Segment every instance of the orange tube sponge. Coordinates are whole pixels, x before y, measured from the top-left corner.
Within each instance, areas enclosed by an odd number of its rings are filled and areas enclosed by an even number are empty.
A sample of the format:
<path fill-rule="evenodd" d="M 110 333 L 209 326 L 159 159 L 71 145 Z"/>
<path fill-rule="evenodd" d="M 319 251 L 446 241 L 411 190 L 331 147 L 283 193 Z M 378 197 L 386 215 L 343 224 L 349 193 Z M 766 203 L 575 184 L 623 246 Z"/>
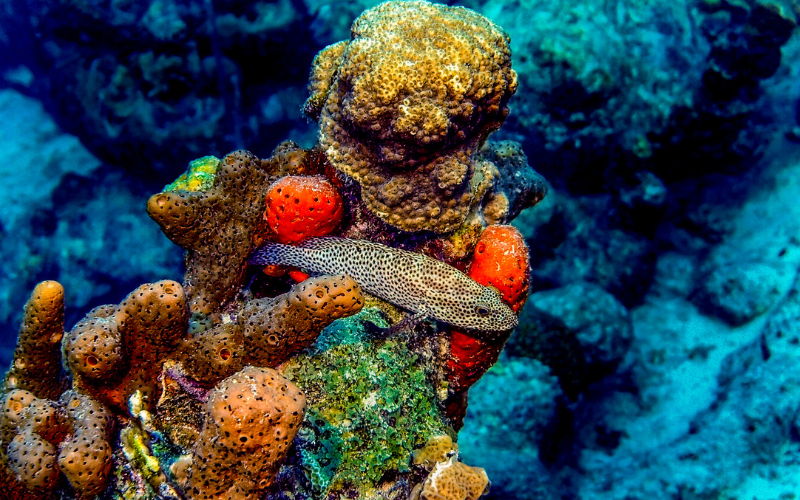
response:
<path fill-rule="evenodd" d="M 352 278 L 345 276 L 320 276 L 296 284 L 286 293 L 274 298 L 255 299 L 245 303 L 236 316 L 236 321 L 218 326 L 206 331 L 194 333 L 181 347 L 178 355 L 187 375 L 207 384 L 212 384 L 239 370 L 247 364 L 266 367 L 274 367 L 292 355 L 311 346 L 324 328 L 337 319 L 355 314 L 363 308 L 364 298 L 361 288 Z"/>
<path fill-rule="evenodd" d="M 64 289 L 57 281 L 44 281 L 37 285 L 25 307 L 24 317 L 12 363 L 5 379 L 4 387 L 8 389 L 25 389 L 42 398 L 57 398 L 65 388 L 61 374 L 61 359 L 60 344 L 64 331 Z"/>
<path fill-rule="evenodd" d="M 473 260 L 468 271 L 470 277 L 483 285 L 495 287 L 500 293 L 503 300 L 517 313 L 528 298 L 530 269 L 528 248 L 521 234 L 515 227 L 506 225 L 494 225 L 485 229 L 479 238 L 473 253 Z M 485 342 L 458 330 L 452 330 L 450 343 L 451 357 L 448 363 L 448 373 L 452 392 L 463 392 L 476 382 L 497 360 L 510 331 L 495 342 Z"/>
<path fill-rule="evenodd" d="M 74 377 L 74 386 L 112 407 L 127 411 L 128 398 L 137 391 L 141 391 L 145 405 L 153 405 L 158 398 L 159 386 L 157 380 L 161 367 L 161 361 L 177 347 L 177 343 L 188 327 L 189 314 L 183 289 L 179 283 L 167 280 L 141 286 L 130 294 L 117 306 L 102 306 L 94 309 L 70 331 L 64 340 L 65 360 Z"/>
<path fill-rule="evenodd" d="M 268 189 L 264 216 L 278 243 L 297 244 L 309 238 L 330 235 L 336 230 L 342 220 L 344 211 L 342 198 L 335 186 L 322 176 L 286 176 L 273 183 Z"/>
<path fill-rule="evenodd" d="M 464 221 L 473 204 L 481 202 L 476 190 L 483 174 L 477 173 L 474 157 L 490 133 L 500 127 L 508 113 L 507 102 L 517 89 L 517 75 L 511 68 L 509 35 L 488 19 L 470 10 L 419 1 L 388 1 L 364 12 L 351 26 L 351 40 L 328 46 L 314 60 L 309 86 L 311 94 L 305 105 L 306 114 L 320 122 L 319 141 L 333 167 L 355 179 L 361 186 L 361 197 L 369 210 L 387 223 L 406 231 L 429 230 L 440 233 L 452 231 Z"/>
<path fill-rule="evenodd" d="M 68 439 L 59 445 L 58 467 L 82 497 L 91 498 L 103 492 L 107 484 L 111 470 L 113 449 L 109 441 L 113 425 L 111 413 L 103 405 L 86 395 L 73 391 L 67 391 L 61 396 L 61 401 L 65 406 L 69 423 L 72 430 Z"/>
<path fill-rule="evenodd" d="M 298 387 L 272 369 L 251 366 L 222 381 L 211 393 L 205 407 L 207 416 L 186 472 L 185 493 L 190 500 L 243 500 L 260 497 L 260 493 L 272 483 L 277 470 L 298 430 L 304 415 L 306 399 Z"/>

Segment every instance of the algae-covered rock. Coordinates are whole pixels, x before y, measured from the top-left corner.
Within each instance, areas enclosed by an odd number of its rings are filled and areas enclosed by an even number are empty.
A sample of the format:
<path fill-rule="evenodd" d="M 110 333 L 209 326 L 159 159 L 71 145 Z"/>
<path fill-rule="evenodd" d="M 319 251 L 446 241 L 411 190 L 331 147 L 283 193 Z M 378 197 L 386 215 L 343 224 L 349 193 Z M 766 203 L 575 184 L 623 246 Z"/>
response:
<path fill-rule="evenodd" d="M 365 327 L 357 317 L 344 325 L 340 321 L 337 327 L 326 332 L 330 338 L 321 338 L 324 347 L 305 355 L 298 356 L 285 365 L 284 374 L 304 391 L 307 399 L 306 417 L 302 425 L 297 445 L 300 465 L 309 483 L 309 494 L 316 498 L 327 498 L 331 492 L 355 491 L 364 496 L 403 475 L 409 476 L 411 451 L 420 447 L 432 436 L 447 433 L 447 427 L 437 402 L 437 393 L 427 374 L 430 367 L 400 339 L 376 340 L 359 339 Z M 360 316 L 375 314 L 368 310 Z"/>

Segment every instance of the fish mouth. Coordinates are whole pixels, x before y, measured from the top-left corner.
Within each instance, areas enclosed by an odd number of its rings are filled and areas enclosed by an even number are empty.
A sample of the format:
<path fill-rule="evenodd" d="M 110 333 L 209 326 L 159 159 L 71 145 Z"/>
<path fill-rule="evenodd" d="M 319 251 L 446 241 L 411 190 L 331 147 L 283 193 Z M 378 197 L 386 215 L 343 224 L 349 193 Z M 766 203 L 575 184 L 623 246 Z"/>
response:
<path fill-rule="evenodd" d="M 508 329 L 514 328 L 518 326 L 519 324 L 519 320 L 517 316 L 516 315 L 512 315 L 509 328 Z"/>

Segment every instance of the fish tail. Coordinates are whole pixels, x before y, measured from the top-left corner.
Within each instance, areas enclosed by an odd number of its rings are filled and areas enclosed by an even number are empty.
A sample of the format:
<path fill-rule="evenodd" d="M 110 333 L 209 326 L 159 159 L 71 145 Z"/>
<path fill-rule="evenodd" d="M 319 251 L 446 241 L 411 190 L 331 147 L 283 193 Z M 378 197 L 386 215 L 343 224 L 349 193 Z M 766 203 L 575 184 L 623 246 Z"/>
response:
<path fill-rule="evenodd" d="M 308 259 L 304 250 L 294 246 L 270 242 L 267 242 L 254 252 L 248 261 L 254 265 L 285 265 L 299 267 L 306 267 Z"/>

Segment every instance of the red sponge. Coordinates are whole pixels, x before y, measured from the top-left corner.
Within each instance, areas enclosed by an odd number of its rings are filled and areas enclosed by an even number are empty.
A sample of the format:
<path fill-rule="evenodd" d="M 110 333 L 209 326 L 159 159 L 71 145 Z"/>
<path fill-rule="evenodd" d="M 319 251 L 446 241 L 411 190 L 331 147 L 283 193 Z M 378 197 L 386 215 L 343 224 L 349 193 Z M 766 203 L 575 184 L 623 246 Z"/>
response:
<path fill-rule="evenodd" d="M 473 254 L 473 259 L 467 274 L 481 285 L 495 287 L 500 293 L 502 300 L 518 313 L 528 297 L 530 266 L 527 246 L 520 232 L 512 226 L 504 225 L 494 225 L 486 228 L 481 234 Z M 455 329 L 451 333 L 450 349 L 452 354 L 448 364 L 448 376 L 453 393 L 465 391 L 479 379 L 497 360 L 506 340 L 507 336 L 495 342 L 484 342 Z"/>
<path fill-rule="evenodd" d="M 311 238 L 329 235 L 337 229 L 343 218 L 343 202 L 341 196 L 335 186 L 322 176 L 286 176 L 273 183 L 269 188 L 266 199 L 267 203 L 264 217 L 278 243 L 296 244 Z"/>

